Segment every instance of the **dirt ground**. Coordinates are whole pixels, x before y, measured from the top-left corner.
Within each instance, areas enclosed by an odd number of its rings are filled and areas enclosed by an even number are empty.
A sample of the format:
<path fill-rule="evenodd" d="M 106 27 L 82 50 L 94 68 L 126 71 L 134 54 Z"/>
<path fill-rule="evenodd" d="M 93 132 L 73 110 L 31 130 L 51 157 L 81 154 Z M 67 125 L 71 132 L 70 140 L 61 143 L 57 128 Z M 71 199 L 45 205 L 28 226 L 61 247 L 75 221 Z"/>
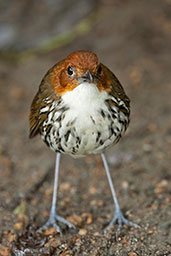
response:
<path fill-rule="evenodd" d="M 171 0 L 158 0 L 144 1 L 132 0 L 130 1 L 101 1 L 96 11 L 96 18 L 90 31 L 83 35 L 79 36 L 67 45 L 53 50 L 45 54 L 38 54 L 17 62 L 5 58 L 0 58 L 0 228 L 0 255 L 49 255 L 120 256 L 171 255 L 170 246 L 171 237 L 170 232 L 171 225 L 169 189 L 171 162 L 171 62 L 170 54 L 171 50 Z M 110 229 L 108 233 L 104 234 L 103 229 L 111 220 L 114 208 L 110 190 L 100 156 L 89 156 L 85 158 L 75 160 L 68 156 L 62 156 L 57 209 L 59 214 L 65 217 L 78 227 L 78 232 L 74 233 L 63 226 L 63 237 L 51 229 L 41 235 L 35 230 L 47 220 L 52 197 L 55 154 L 43 144 L 39 136 L 32 140 L 28 139 L 29 128 L 28 119 L 30 105 L 33 97 L 44 74 L 50 67 L 73 51 L 83 49 L 95 51 L 102 62 L 106 64 L 115 74 L 119 78 L 131 100 L 131 122 L 127 133 L 119 143 L 106 152 L 119 201 L 125 216 L 139 225 L 138 229 L 123 225 L 121 232 L 117 234 L 117 225 Z"/>

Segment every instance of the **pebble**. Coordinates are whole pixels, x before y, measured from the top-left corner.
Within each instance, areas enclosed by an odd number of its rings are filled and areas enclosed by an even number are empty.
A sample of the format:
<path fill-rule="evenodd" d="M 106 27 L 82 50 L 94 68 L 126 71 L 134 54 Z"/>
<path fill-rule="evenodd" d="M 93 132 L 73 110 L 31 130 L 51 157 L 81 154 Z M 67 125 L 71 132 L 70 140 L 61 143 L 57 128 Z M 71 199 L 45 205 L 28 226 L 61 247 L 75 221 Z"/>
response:
<path fill-rule="evenodd" d="M 148 144 L 145 143 L 143 146 L 144 153 L 145 152 L 151 152 L 152 150 L 152 145 Z"/>
<path fill-rule="evenodd" d="M 19 221 L 21 221 L 26 225 L 27 225 L 29 221 L 28 216 L 23 213 L 19 213 L 17 217 Z"/>
<path fill-rule="evenodd" d="M 69 256 L 73 255 L 71 250 L 66 250 L 68 251 L 61 252 L 63 253 L 59 255 L 63 256 Z"/>
<path fill-rule="evenodd" d="M 97 193 L 97 189 L 94 187 L 90 187 L 89 191 L 91 195 L 92 194 L 93 195 Z"/>
<path fill-rule="evenodd" d="M 67 182 L 63 182 L 65 183 L 60 184 L 60 190 L 62 191 L 66 191 L 70 190 L 71 186 L 71 184 Z"/>
<path fill-rule="evenodd" d="M 92 214 L 88 213 L 83 213 L 81 216 L 83 221 L 85 218 L 85 223 L 87 224 L 91 224 L 93 220 Z"/>
<path fill-rule="evenodd" d="M 129 185 L 127 181 L 123 181 L 122 183 L 122 187 L 124 190 L 128 190 Z"/>
<path fill-rule="evenodd" d="M 102 200 L 97 200 L 97 206 L 101 207 L 104 206 L 104 201 Z"/>
<path fill-rule="evenodd" d="M 155 185 L 154 193 L 155 192 L 157 194 L 159 194 L 163 192 L 164 191 L 164 187 L 165 189 L 168 185 L 168 181 L 164 179 L 162 180 L 160 180 L 162 181 Z"/>
<path fill-rule="evenodd" d="M 14 229 L 17 230 L 22 230 L 23 228 L 23 223 L 22 222 L 18 222 L 14 224 Z"/>
<path fill-rule="evenodd" d="M 80 229 L 78 233 L 79 235 L 83 236 L 87 234 L 87 230 L 85 229 Z"/>
<path fill-rule="evenodd" d="M 131 256 L 138 256 L 138 254 L 134 252 L 129 252 L 128 255 Z"/>
<path fill-rule="evenodd" d="M 72 223 L 76 226 L 80 226 L 82 224 L 82 220 L 81 216 L 79 216 L 75 214 L 72 215 L 67 218 L 68 221 Z"/>
<path fill-rule="evenodd" d="M 131 79 L 134 84 L 136 85 L 140 83 L 142 79 L 142 75 L 141 71 L 136 68 L 133 68 L 135 69 L 131 71 L 130 76 Z"/>
<path fill-rule="evenodd" d="M 16 234 L 14 234 L 10 232 L 7 236 L 8 236 L 8 239 L 9 243 L 12 243 L 12 241 L 16 240 Z"/>
<path fill-rule="evenodd" d="M 3 256 L 10 256 L 10 249 L 8 247 L 1 245 L 0 246 L 0 255 Z"/>
<path fill-rule="evenodd" d="M 57 231 L 54 227 L 47 229 L 42 233 L 47 236 L 51 235 L 58 232 Z"/>
<path fill-rule="evenodd" d="M 98 232 L 96 232 L 92 235 L 96 236 L 100 236 L 100 233 Z"/>
<path fill-rule="evenodd" d="M 148 130 L 151 132 L 155 132 L 157 129 L 157 125 L 153 123 L 152 123 L 148 125 Z"/>
<path fill-rule="evenodd" d="M 151 235 L 152 234 L 155 232 L 153 230 L 149 230 L 147 234 Z"/>
<path fill-rule="evenodd" d="M 59 246 L 60 242 L 61 241 L 55 238 L 51 238 L 45 245 L 47 247 L 52 246 L 53 248 L 57 248 Z"/>

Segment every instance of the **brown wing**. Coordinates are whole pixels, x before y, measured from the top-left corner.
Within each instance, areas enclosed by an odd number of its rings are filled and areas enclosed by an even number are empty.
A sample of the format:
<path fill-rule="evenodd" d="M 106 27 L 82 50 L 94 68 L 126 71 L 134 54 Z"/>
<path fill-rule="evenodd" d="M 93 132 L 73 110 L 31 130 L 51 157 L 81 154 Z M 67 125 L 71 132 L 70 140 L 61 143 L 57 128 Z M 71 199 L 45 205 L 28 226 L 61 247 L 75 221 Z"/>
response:
<path fill-rule="evenodd" d="M 108 79 L 104 79 L 110 83 L 106 86 L 111 89 L 110 90 L 109 93 L 116 99 L 119 104 L 119 106 L 117 103 L 117 108 L 118 106 L 120 111 L 121 111 L 129 117 L 130 109 L 130 101 L 125 92 L 121 84 L 117 78 L 107 67 L 102 64 L 102 69 L 103 67 L 104 74 L 107 78 Z M 111 102 L 111 104 L 114 104 L 114 102 Z"/>
<path fill-rule="evenodd" d="M 39 89 L 33 100 L 32 104 L 31 105 L 30 115 L 29 119 L 30 123 L 30 132 L 29 137 L 31 138 L 37 135 L 41 130 L 43 122 L 47 119 L 47 113 L 46 111 L 42 111 L 43 109 L 46 110 L 46 107 L 50 106 L 53 103 L 54 99 L 56 101 L 59 99 L 58 98 L 51 84 L 50 77 L 50 76 L 53 71 L 54 67 L 60 66 L 59 65 L 61 62 L 57 64 L 49 70 L 41 82 Z"/>

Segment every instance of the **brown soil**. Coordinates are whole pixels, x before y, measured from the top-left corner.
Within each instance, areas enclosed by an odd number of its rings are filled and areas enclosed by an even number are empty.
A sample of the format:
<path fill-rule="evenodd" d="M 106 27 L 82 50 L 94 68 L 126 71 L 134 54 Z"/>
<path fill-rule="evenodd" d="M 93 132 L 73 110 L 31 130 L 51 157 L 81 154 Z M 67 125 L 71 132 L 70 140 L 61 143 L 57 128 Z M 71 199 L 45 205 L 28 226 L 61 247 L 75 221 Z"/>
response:
<path fill-rule="evenodd" d="M 167 0 L 158 0 L 144 1 L 132 0 L 130 1 L 102 1 L 97 11 L 97 18 L 93 27 L 86 35 L 78 37 L 70 44 L 52 51 L 47 54 L 34 56 L 17 63 L 8 60 L 0 59 L 0 132 L 1 136 L 0 153 L 0 255 L 9 255 L 9 249 L 12 255 L 95 255 L 118 256 L 155 255 L 159 256 L 170 255 L 170 232 L 171 222 L 170 213 L 169 188 L 171 149 L 171 76 L 170 68 L 171 64 L 170 51 L 171 36 L 170 32 L 171 26 L 170 12 L 171 2 Z M 131 228 L 124 225 L 119 235 L 117 233 L 117 224 L 107 233 L 103 235 L 103 229 L 111 220 L 114 208 L 112 199 L 100 156 L 89 156 L 85 158 L 75 160 L 67 156 L 63 156 L 60 168 L 60 178 L 57 209 L 60 215 L 64 216 L 77 225 L 79 233 L 74 233 L 64 227 L 62 238 L 52 228 L 43 234 L 39 234 L 36 230 L 47 220 L 51 202 L 55 154 L 43 144 L 39 136 L 32 140 L 28 139 L 29 126 L 28 121 L 29 110 L 32 99 L 44 74 L 51 66 L 71 52 L 80 49 L 86 49 L 96 52 L 102 62 L 112 69 L 123 85 L 131 100 L 131 123 L 125 136 L 118 144 L 106 152 L 121 208 L 128 219 L 133 221 L 139 225 L 139 229 Z"/>

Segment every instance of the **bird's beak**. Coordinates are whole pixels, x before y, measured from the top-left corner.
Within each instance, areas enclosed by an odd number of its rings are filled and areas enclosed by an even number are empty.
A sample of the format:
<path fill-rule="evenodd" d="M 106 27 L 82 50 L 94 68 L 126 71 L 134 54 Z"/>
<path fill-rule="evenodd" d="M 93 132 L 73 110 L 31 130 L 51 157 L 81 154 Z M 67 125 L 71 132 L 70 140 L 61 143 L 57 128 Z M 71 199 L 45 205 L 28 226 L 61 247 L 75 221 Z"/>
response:
<path fill-rule="evenodd" d="M 92 83 L 93 81 L 93 77 L 89 69 L 87 69 L 86 73 L 80 78 L 82 78 L 84 82 L 88 82 Z"/>

